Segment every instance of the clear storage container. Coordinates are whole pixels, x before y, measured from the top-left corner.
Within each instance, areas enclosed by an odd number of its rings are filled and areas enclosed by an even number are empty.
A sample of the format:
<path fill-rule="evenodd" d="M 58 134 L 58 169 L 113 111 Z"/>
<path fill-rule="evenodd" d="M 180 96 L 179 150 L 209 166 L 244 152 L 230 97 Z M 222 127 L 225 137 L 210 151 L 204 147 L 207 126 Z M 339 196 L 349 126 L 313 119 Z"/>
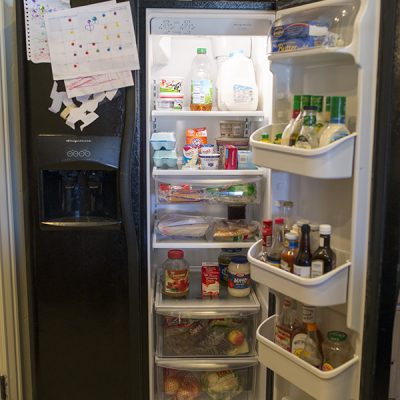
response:
<path fill-rule="evenodd" d="M 179 400 L 183 399 L 204 400 L 210 399 L 237 400 L 255 400 L 255 376 L 257 361 L 256 357 L 247 357 L 238 361 L 221 359 L 215 360 L 199 359 L 193 360 L 179 359 L 169 360 L 156 358 L 157 400 Z"/>
<path fill-rule="evenodd" d="M 260 305 L 253 291 L 246 298 L 237 298 L 229 295 L 226 287 L 220 287 L 220 294 L 218 298 L 202 298 L 201 285 L 201 272 L 200 267 L 192 267 L 189 274 L 190 286 L 188 296 L 184 299 L 172 299 L 162 295 L 162 284 L 159 275 L 158 280 L 155 304 L 156 318 L 156 354 L 160 357 L 246 357 L 255 355 L 255 335 L 259 313 Z"/>

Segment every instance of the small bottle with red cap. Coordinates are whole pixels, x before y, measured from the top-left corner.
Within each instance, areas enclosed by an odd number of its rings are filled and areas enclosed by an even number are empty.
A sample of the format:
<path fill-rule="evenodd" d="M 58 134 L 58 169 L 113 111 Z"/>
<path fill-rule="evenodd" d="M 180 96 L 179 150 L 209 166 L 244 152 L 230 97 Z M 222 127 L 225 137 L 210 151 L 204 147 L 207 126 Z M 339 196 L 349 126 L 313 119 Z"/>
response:
<path fill-rule="evenodd" d="M 283 228 L 284 222 L 284 218 L 276 218 L 275 221 L 273 242 L 271 247 L 267 253 L 267 262 L 270 264 L 279 268 L 281 259 L 281 254 L 284 248 Z"/>
<path fill-rule="evenodd" d="M 179 297 L 183 297 L 187 295 L 189 291 L 189 266 L 188 262 L 184 258 L 184 251 L 177 249 L 173 249 L 168 251 L 168 259 L 164 261 L 162 266 L 163 270 L 163 294 L 167 296 L 176 298 Z"/>

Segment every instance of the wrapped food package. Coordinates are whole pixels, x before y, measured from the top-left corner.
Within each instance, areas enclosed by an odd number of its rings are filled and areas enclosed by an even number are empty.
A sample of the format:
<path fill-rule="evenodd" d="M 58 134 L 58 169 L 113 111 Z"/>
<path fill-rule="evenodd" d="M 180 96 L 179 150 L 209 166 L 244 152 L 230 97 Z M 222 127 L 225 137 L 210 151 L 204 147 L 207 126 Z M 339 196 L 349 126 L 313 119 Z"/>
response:
<path fill-rule="evenodd" d="M 213 233 L 213 239 L 216 241 L 232 242 L 245 241 L 253 241 L 257 239 L 259 232 L 259 223 L 255 221 L 249 222 L 245 220 L 221 220 L 216 222 Z"/>
<path fill-rule="evenodd" d="M 156 231 L 163 236 L 168 237 L 193 238 L 200 238 L 205 237 L 207 232 L 210 227 L 210 220 L 204 217 L 196 216 L 185 215 L 175 214 L 165 214 L 155 223 Z"/>

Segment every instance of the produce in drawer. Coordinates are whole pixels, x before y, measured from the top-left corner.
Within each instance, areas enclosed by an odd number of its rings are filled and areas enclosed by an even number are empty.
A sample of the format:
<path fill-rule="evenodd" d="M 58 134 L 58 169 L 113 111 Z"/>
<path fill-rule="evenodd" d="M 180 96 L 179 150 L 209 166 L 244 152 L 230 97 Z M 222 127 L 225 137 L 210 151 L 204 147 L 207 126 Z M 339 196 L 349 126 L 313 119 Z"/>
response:
<path fill-rule="evenodd" d="M 195 400 L 199 397 L 201 389 L 199 380 L 192 373 L 184 371 L 179 371 L 171 369 L 164 369 L 164 393 L 168 400 Z"/>
<path fill-rule="evenodd" d="M 243 392 L 243 385 L 239 376 L 239 375 L 232 370 L 223 370 L 225 371 L 208 372 L 202 373 L 201 380 L 203 389 L 212 399 L 217 400 L 229 400 L 233 399 L 238 395 Z"/>
<path fill-rule="evenodd" d="M 236 318 L 227 318 L 211 320 L 205 319 L 185 319 L 173 317 L 164 317 L 164 356 L 192 356 L 196 355 L 211 356 L 235 356 L 248 354 L 250 350 L 247 339 L 248 335 L 248 329 L 245 319 Z"/>
<path fill-rule="evenodd" d="M 211 200 L 214 201 L 227 204 L 248 204 L 256 202 L 256 184 L 252 183 L 246 183 L 244 184 L 227 185 L 219 187 L 214 187 L 206 188 L 205 191 L 206 197 Z"/>
<path fill-rule="evenodd" d="M 257 221 L 248 222 L 244 220 L 219 220 L 215 225 L 213 235 L 213 239 L 216 241 L 232 242 L 245 241 L 251 241 L 256 239 L 259 233 L 259 225 Z"/>

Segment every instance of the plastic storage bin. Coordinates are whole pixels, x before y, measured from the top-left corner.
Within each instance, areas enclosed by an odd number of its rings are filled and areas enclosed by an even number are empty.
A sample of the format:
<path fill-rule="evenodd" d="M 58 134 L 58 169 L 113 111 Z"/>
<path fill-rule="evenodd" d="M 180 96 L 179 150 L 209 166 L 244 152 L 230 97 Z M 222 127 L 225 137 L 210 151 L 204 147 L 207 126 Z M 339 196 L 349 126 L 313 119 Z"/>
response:
<path fill-rule="evenodd" d="M 201 273 L 199 267 L 192 267 L 189 276 L 189 295 L 185 298 L 177 299 L 165 297 L 162 293 L 161 272 L 158 277 L 155 303 L 156 319 L 157 326 L 156 349 L 157 357 L 247 357 L 255 354 L 255 345 L 254 341 L 260 305 L 253 291 L 247 297 L 241 298 L 233 297 L 228 294 L 227 288 L 221 286 L 219 298 L 202 298 L 201 289 Z"/>
<path fill-rule="evenodd" d="M 175 132 L 156 132 L 152 134 L 150 142 L 154 150 L 171 150 L 175 149 L 176 143 L 176 137 Z"/>
<path fill-rule="evenodd" d="M 274 343 L 274 336 L 276 316 L 274 315 L 263 322 L 257 330 L 257 336 L 259 356 L 259 362 L 316 399 L 326 400 L 347 399 L 351 399 L 351 391 L 357 372 L 357 364 L 359 360 L 357 355 L 339 367 L 327 372 L 319 370 L 291 353 L 283 349 Z"/>
<path fill-rule="evenodd" d="M 154 152 L 153 156 L 153 160 L 156 167 L 161 168 L 176 168 L 177 166 L 177 161 L 178 159 L 177 155 L 176 150 L 158 150 Z"/>
<path fill-rule="evenodd" d="M 255 375 L 257 362 L 256 358 L 249 357 L 236 361 L 200 359 L 193 360 L 179 359 L 170 360 L 155 358 L 156 368 L 157 391 L 156 400 L 171 400 L 192 399 L 205 400 L 209 399 L 240 400 L 255 400 Z"/>

